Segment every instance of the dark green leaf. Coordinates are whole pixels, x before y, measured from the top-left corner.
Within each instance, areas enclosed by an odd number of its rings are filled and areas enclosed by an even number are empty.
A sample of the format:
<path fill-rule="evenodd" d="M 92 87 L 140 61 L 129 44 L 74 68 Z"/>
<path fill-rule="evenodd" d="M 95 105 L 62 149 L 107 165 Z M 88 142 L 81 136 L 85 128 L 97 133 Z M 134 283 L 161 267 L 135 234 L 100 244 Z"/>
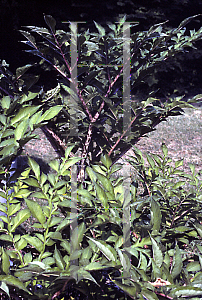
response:
<path fill-rule="evenodd" d="M 46 23 L 49 27 L 53 33 L 55 33 L 55 29 L 56 23 L 55 19 L 50 15 L 45 15 L 44 13 L 44 19 Z"/>
<path fill-rule="evenodd" d="M 54 256 L 53 256 L 55 260 L 56 264 L 60 270 L 64 270 L 65 268 L 65 263 L 61 254 L 59 250 L 55 247 L 54 254 Z"/>
<path fill-rule="evenodd" d="M 158 268 L 159 266 L 159 269 L 162 265 L 163 261 L 163 255 L 161 250 L 159 246 L 155 240 L 156 239 L 154 239 L 151 237 L 150 236 L 152 244 L 153 256 L 154 261 Z"/>
<path fill-rule="evenodd" d="M 159 232 L 161 224 L 161 219 L 162 217 L 160 207 L 158 203 L 152 198 L 151 203 L 151 225 L 154 233 L 157 234 Z"/>
<path fill-rule="evenodd" d="M 173 258 L 173 262 L 172 273 L 171 273 L 174 279 L 181 273 L 183 265 L 182 260 L 181 252 L 177 244 L 175 248 L 175 253 Z"/>

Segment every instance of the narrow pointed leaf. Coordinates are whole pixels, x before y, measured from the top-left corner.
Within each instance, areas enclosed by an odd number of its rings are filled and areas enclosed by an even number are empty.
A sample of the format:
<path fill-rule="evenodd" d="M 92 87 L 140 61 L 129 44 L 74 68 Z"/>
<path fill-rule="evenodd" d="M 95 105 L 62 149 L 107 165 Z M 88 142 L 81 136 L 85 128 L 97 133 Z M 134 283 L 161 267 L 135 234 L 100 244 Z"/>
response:
<path fill-rule="evenodd" d="M 55 247 L 53 258 L 54 256 L 56 264 L 57 265 L 59 269 L 64 270 L 65 268 L 65 263 L 61 254 L 59 250 Z"/>
<path fill-rule="evenodd" d="M 175 253 L 173 259 L 173 266 L 172 271 L 171 273 L 174 279 L 181 273 L 183 265 L 181 253 L 179 248 L 177 244 L 175 248 Z"/>
<path fill-rule="evenodd" d="M 10 273 L 9 272 L 10 266 L 10 262 L 9 257 L 7 253 L 4 249 L 3 247 L 2 250 L 1 261 L 1 265 L 2 271 L 6 274 Z"/>
<path fill-rule="evenodd" d="M 25 199 L 25 201 L 28 207 L 31 212 L 33 217 L 37 219 L 41 224 L 44 224 L 46 222 L 46 218 L 44 214 L 40 205 L 35 201 L 29 200 L 30 199 Z"/>
<path fill-rule="evenodd" d="M 55 33 L 55 29 L 56 23 L 55 19 L 50 15 L 44 15 L 44 19 L 46 23 L 49 27 L 53 33 Z"/>
<path fill-rule="evenodd" d="M 114 249 L 109 245 L 103 241 L 99 241 L 95 240 L 92 238 L 88 237 L 100 250 L 106 257 L 109 260 L 116 261 L 116 253 Z"/>
<path fill-rule="evenodd" d="M 159 246 L 155 240 L 151 237 L 150 236 L 152 244 L 153 256 L 154 262 L 156 263 L 157 267 L 159 267 L 160 268 L 163 262 L 163 255 L 161 250 Z"/>
<path fill-rule="evenodd" d="M 49 120 L 53 118 L 58 115 L 58 113 L 62 110 L 63 106 L 54 106 L 49 109 L 40 117 L 38 122 L 41 122 Z"/>
<path fill-rule="evenodd" d="M 35 174 L 36 177 L 39 181 L 40 177 L 40 168 L 36 161 L 29 157 L 28 158 L 28 162 L 30 166 Z"/>
<path fill-rule="evenodd" d="M 11 275 L 0 275 L 0 281 L 2 281 L 8 285 L 10 285 L 16 287 L 25 291 L 30 294 L 31 294 L 27 289 L 23 283 L 24 282 L 22 282 L 17 278 Z"/>
<path fill-rule="evenodd" d="M 159 232 L 161 224 L 161 219 L 162 217 L 160 207 L 158 203 L 152 198 L 151 203 L 151 224 L 153 231 L 156 235 Z"/>
<path fill-rule="evenodd" d="M 16 216 L 14 217 L 12 221 L 13 221 L 13 225 L 11 229 L 11 232 L 15 231 L 15 229 L 28 219 L 30 216 L 30 211 L 27 209 L 22 209 L 24 210 L 20 210 Z"/>

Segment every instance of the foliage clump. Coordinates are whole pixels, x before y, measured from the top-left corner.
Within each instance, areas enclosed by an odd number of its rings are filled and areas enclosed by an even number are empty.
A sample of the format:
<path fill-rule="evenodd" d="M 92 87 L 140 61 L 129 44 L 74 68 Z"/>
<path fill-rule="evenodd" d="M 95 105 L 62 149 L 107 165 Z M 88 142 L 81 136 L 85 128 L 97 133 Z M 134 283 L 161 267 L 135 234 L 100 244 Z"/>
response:
<path fill-rule="evenodd" d="M 26 44 L 34 49 L 28 51 L 42 59 L 39 63 L 55 69 L 60 76 L 57 87 L 45 92 L 41 89 L 33 91 L 33 85 L 38 78 L 26 75 L 30 65 L 17 69 L 15 76 L 8 71 L 6 63 L 2 61 L 0 87 L 2 94 L 0 105 L 0 155 L 1 187 L 0 196 L 6 201 L 1 204 L 0 238 L 2 242 L 0 250 L 0 288 L 5 297 L 14 297 L 15 293 L 24 299 L 66 299 L 70 296 L 75 299 L 82 294 L 88 299 L 179 299 L 202 296 L 201 271 L 202 267 L 201 246 L 202 233 L 201 216 L 202 183 L 195 172 L 194 165 L 190 165 L 191 175 L 182 172 L 183 159 L 172 164 L 166 145 L 162 143 L 162 155 L 146 154 L 146 164 L 141 152 L 133 145 L 144 135 L 169 116 L 183 113 L 182 108 L 191 106 L 180 98 L 168 99 L 166 103 L 150 96 L 130 104 L 130 118 L 127 129 L 123 130 L 125 99 L 122 94 L 121 87 L 124 65 L 122 49 L 125 19 L 123 18 L 118 25 L 109 24 L 110 33 L 96 23 L 98 33 L 86 32 L 77 36 L 79 74 L 74 73 L 77 63 L 70 66 L 70 33 L 55 29 L 55 20 L 50 16 L 44 16 L 49 29 L 32 26 L 28 27 L 31 32 L 21 31 L 27 40 Z M 159 63 L 190 46 L 201 37 L 201 29 L 185 37 L 184 26 L 195 17 L 190 17 L 181 23 L 178 28 L 164 33 L 162 24 L 152 26 L 147 32 L 138 32 L 131 36 L 131 85 L 134 89 L 155 67 Z M 29 139 L 35 138 L 34 129 L 41 126 L 54 139 L 61 157 L 49 163 L 52 172 L 45 174 L 34 159 L 28 158 L 29 167 L 20 174 L 16 171 L 10 179 L 10 168 L 11 162 Z M 130 183 L 131 177 L 114 176 L 122 167 L 116 162 L 129 148 L 133 148 L 134 154 L 128 160 L 134 171 L 134 181 Z M 62 89 L 68 94 L 65 98 L 61 92 Z M 38 35 L 43 41 L 38 41 L 34 35 Z M 71 134 L 72 129 L 76 130 L 77 134 Z M 190 101 L 195 102 L 199 95 Z"/>

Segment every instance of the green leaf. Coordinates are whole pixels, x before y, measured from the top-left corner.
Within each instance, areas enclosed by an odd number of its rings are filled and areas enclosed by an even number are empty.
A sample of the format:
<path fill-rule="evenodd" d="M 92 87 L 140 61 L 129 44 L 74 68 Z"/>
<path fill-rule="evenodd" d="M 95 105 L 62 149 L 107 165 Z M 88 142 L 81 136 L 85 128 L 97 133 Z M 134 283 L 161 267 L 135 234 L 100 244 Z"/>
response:
<path fill-rule="evenodd" d="M 57 172 L 59 171 L 59 161 L 58 160 L 54 160 L 50 162 L 49 165 L 51 168 Z"/>
<path fill-rule="evenodd" d="M 47 201 L 47 196 L 42 192 L 34 192 L 36 193 L 32 193 L 32 197 L 34 197 L 40 199 L 46 199 Z"/>
<path fill-rule="evenodd" d="M 80 225 L 75 228 L 74 229 L 71 235 L 71 244 L 73 248 L 73 251 L 80 248 L 79 245 L 82 241 L 83 240 L 85 231 L 86 231 L 86 227 L 84 222 L 83 221 Z"/>
<path fill-rule="evenodd" d="M 86 168 L 86 171 L 92 182 L 95 181 L 96 181 L 97 178 L 95 173 L 92 169 L 92 167 L 91 169 L 88 165 Z"/>
<path fill-rule="evenodd" d="M 41 207 L 36 201 L 32 201 L 32 200 L 25 199 L 25 201 L 28 207 L 31 212 L 33 217 L 37 219 L 42 225 L 46 222 L 46 217 L 45 217 Z"/>
<path fill-rule="evenodd" d="M 197 272 L 201 270 L 201 267 L 199 262 L 196 261 L 188 263 L 187 267 L 186 265 L 186 270 L 189 272 Z"/>
<path fill-rule="evenodd" d="M 44 19 L 46 23 L 53 33 L 55 33 L 55 29 L 56 23 L 55 19 L 50 15 L 45 15 L 44 13 Z"/>
<path fill-rule="evenodd" d="M 123 284 L 120 282 L 116 280 L 114 280 L 111 278 L 110 278 L 112 282 L 113 282 L 122 290 L 127 294 L 132 297 L 135 297 L 132 299 L 136 299 L 137 293 L 136 286 L 129 286 L 125 284 Z"/>
<path fill-rule="evenodd" d="M 24 209 L 20 211 L 19 211 L 17 215 L 13 218 L 12 217 L 13 226 L 11 228 L 11 232 L 14 232 L 19 225 L 20 225 L 30 217 L 30 211 L 28 209 Z"/>
<path fill-rule="evenodd" d="M 27 119 L 23 121 L 19 124 L 18 125 L 15 130 L 14 134 L 15 138 L 15 140 L 19 140 L 22 139 L 22 138 L 27 130 L 29 124 L 29 120 Z"/>
<path fill-rule="evenodd" d="M 114 200 L 115 198 L 114 189 L 110 180 L 111 179 L 106 178 L 104 175 L 97 173 L 96 174 L 97 179 L 101 182 L 104 188 L 105 189 L 109 191 L 113 196 Z"/>
<path fill-rule="evenodd" d="M 4 125 L 6 125 L 7 119 L 5 115 L 0 115 L 0 122 Z"/>
<path fill-rule="evenodd" d="M 17 204 L 13 204 L 9 205 L 7 213 L 9 217 L 10 216 L 18 212 L 21 208 L 21 204 L 19 203 L 15 203 Z"/>
<path fill-rule="evenodd" d="M 153 233 L 157 234 L 159 232 L 161 224 L 161 219 L 162 217 L 160 207 L 158 203 L 152 198 L 151 201 L 151 224 L 153 231 Z"/>
<path fill-rule="evenodd" d="M 7 241 L 12 242 L 13 242 L 13 240 L 11 236 L 6 234 L 1 234 L 0 236 L 0 240 L 6 241 L 9 242 Z M 4 221 L 3 215 L 2 217 L 1 215 L 1 219 Z"/>
<path fill-rule="evenodd" d="M 62 241 L 61 245 L 68 253 L 69 255 L 71 251 L 71 245 L 67 240 L 63 240 L 63 243 Z"/>
<path fill-rule="evenodd" d="M 0 281 L 1 281 L 7 284 L 8 285 L 14 286 L 25 291 L 30 294 L 31 294 L 27 289 L 23 283 L 17 278 L 11 275 L 0 275 Z"/>
<path fill-rule="evenodd" d="M 15 245 L 16 249 L 20 250 L 19 251 L 23 249 L 27 246 L 27 242 L 22 236 L 19 241 L 17 241 Z"/>
<path fill-rule="evenodd" d="M 199 14 L 192 16 L 185 19 L 181 22 L 177 29 L 179 30 L 180 29 L 186 26 L 190 21 L 199 16 L 201 15 Z"/>
<path fill-rule="evenodd" d="M 62 256 L 60 252 L 56 247 L 55 245 L 54 255 L 53 256 L 55 260 L 56 264 L 57 265 L 59 269 L 64 270 L 65 268 L 65 263 Z"/>
<path fill-rule="evenodd" d="M 4 249 L 3 247 L 2 250 L 1 261 L 1 265 L 2 271 L 6 274 L 10 273 L 9 272 L 10 266 L 10 262 L 9 257 L 7 253 Z"/>
<path fill-rule="evenodd" d="M 183 181 L 178 181 L 175 185 L 174 183 L 173 190 L 175 190 L 184 185 L 185 185 L 185 182 Z"/>
<path fill-rule="evenodd" d="M 36 161 L 29 157 L 28 156 L 28 161 L 29 165 L 33 171 L 37 179 L 40 180 L 40 168 L 38 164 L 37 165 Z"/>
<path fill-rule="evenodd" d="M 5 292 L 8 296 L 10 298 L 9 290 L 8 286 L 5 282 L 1 281 L 0 284 L 0 289 Z"/>
<path fill-rule="evenodd" d="M 49 120 L 53 118 L 58 115 L 58 113 L 62 110 L 63 106 L 54 106 L 52 107 L 45 112 L 39 119 L 38 122 L 42 123 L 41 122 Z"/>
<path fill-rule="evenodd" d="M 88 237 L 100 250 L 106 257 L 109 261 L 112 260 L 112 261 L 116 261 L 116 253 L 113 247 L 109 245 L 103 241 L 99 241 L 95 240 L 92 238 Z"/>
<path fill-rule="evenodd" d="M 94 21 L 94 23 L 99 32 L 99 33 L 101 36 L 105 36 L 105 29 L 100 25 Z"/>
<path fill-rule="evenodd" d="M 110 158 L 107 154 L 103 155 L 102 155 L 100 159 L 101 161 L 108 170 L 110 168 L 112 164 L 112 160 Z"/>
<path fill-rule="evenodd" d="M 143 288 L 141 292 L 142 294 L 145 298 L 145 299 L 150 300 L 159 300 L 159 299 L 156 294 L 148 289 L 144 288 Z"/>
<path fill-rule="evenodd" d="M 36 43 L 35 39 L 30 33 L 20 30 L 19 31 L 20 33 L 24 35 L 31 44 L 32 45 L 30 46 L 35 48 L 36 47 Z"/>
<path fill-rule="evenodd" d="M 36 237 L 34 237 L 26 235 L 27 236 L 23 236 L 23 238 L 25 238 L 28 243 L 34 247 L 36 247 L 34 248 L 40 252 L 42 252 L 43 248 L 43 244 L 41 240 L 40 240 Z"/>
<path fill-rule="evenodd" d="M 202 238 L 202 225 L 198 223 L 194 223 L 196 224 L 193 224 L 201 238 Z"/>
<path fill-rule="evenodd" d="M 67 159 L 69 156 L 72 150 L 75 146 L 76 145 L 72 145 L 72 146 L 67 147 L 65 151 L 65 158 Z"/>
<path fill-rule="evenodd" d="M 52 227 L 59 223 L 62 223 L 60 222 L 64 219 L 61 217 L 52 217 L 51 222 L 50 221 L 49 227 Z"/>
<path fill-rule="evenodd" d="M 78 189 L 77 193 L 78 191 L 78 195 L 80 195 L 84 197 L 89 199 L 93 199 L 93 198 L 92 194 L 88 191 L 84 189 Z"/>
<path fill-rule="evenodd" d="M 175 162 L 175 168 L 177 168 L 183 165 L 184 161 L 184 159 L 180 160 L 179 160 Z"/>
<path fill-rule="evenodd" d="M 155 163 L 152 157 L 146 153 L 145 152 L 147 160 L 153 170 L 154 166 L 155 168 Z"/>
<path fill-rule="evenodd" d="M 18 192 L 14 194 L 15 197 L 20 198 L 24 198 L 28 197 L 31 193 L 28 189 L 22 189 L 18 190 Z"/>
<path fill-rule="evenodd" d="M 99 286 L 98 284 L 92 275 L 87 271 L 83 269 L 79 269 L 78 272 L 78 282 L 82 280 L 83 279 L 91 280 L 92 281 Z"/>
<path fill-rule="evenodd" d="M 32 253 L 30 252 L 26 253 L 25 254 L 23 257 L 24 263 L 27 264 L 31 262 L 32 260 Z"/>
<path fill-rule="evenodd" d="M 180 286 L 182 287 L 177 287 L 177 288 L 172 290 L 172 294 L 173 294 L 177 297 L 187 297 L 202 296 L 202 289 L 200 288 L 188 286 Z"/>
<path fill-rule="evenodd" d="M 105 208 L 108 208 L 109 206 L 108 202 L 108 198 L 104 190 L 96 183 L 94 183 L 95 189 L 96 189 L 96 193 L 97 197 Z"/>
<path fill-rule="evenodd" d="M 177 244 L 175 248 L 175 253 L 173 259 L 173 265 L 171 274 L 172 274 L 174 280 L 181 272 L 183 267 L 183 264 L 180 250 Z"/>
<path fill-rule="evenodd" d="M 40 186 L 37 180 L 33 178 L 26 178 L 28 179 L 23 179 L 23 182 L 30 186 L 36 187 L 40 187 Z M 21 191 L 19 191 L 17 192 L 20 193 L 21 196 Z M 24 191 L 27 192 L 27 191 L 28 190 Z"/>
<path fill-rule="evenodd" d="M 91 262 L 91 263 L 85 266 L 84 269 L 88 271 L 99 270 L 103 269 L 106 267 L 101 264 L 102 263 L 96 262 Z"/>
<path fill-rule="evenodd" d="M 193 164 L 189 163 L 188 164 L 193 175 L 194 177 L 195 173 L 195 166 Z"/>
<path fill-rule="evenodd" d="M 26 65 L 22 67 L 18 67 L 16 70 L 16 77 L 18 78 L 22 76 L 28 69 L 31 69 L 29 68 L 33 66 L 31 64 L 27 64 L 29 65 Z M 24 94 L 23 97 L 25 96 L 26 97 L 28 96 Z M 30 91 L 29 93 L 31 93 Z"/>
<path fill-rule="evenodd" d="M 11 119 L 11 125 L 13 125 L 18 122 L 21 121 L 22 121 L 27 117 L 29 117 L 35 113 L 41 106 L 41 105 L 37 106 L 30 107 L 32 106 L 30 106 L 22 108 L 20 110 L 15 117 Z"/>
<path fill-rule="evenodd" d="M 65 162 L 64 166 L 61 168 L 60 173 L 62 175 L 64 175 L 66 170 L 70 168 L 70 167 L 74 165 L 82 159 L 83 158 L 72 157 L 74 158 L 69 158 L 67 162 Z"/>
<path fill-rule="evenodd" d="M 7 109 L 11 106 L 10 105 L 11 100 L 9 96 L 3 96 L 3 98 L 1 100 L 1 105 L 3 109 Z"/>
<path fill-rule="evenodd" d="M 151 237 L 150 236 L 152 244 L 153 256 L 154 261 L 158 268 L 160 268 L 162 266 L 163 260 L 163 255 L 161 250 L 159 246 L 155 240 Z"/>

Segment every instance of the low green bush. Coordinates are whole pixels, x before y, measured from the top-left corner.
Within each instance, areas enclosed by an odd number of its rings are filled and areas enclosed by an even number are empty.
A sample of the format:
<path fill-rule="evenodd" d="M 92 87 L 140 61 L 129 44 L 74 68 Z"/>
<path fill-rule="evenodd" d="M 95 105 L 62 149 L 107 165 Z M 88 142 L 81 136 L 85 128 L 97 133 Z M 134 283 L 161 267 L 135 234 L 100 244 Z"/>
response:
<path fill-rule="evenodd" d="M 73 190 L 71 182 L 72 169 L 76 167 L 81 158 L 70 158 L 69 155 L 73 147 L 68 147 L 61 162 L 57 160 L 51 162 L 50 166 L 56 173 L 46 175 L 41 171 L 39 166 L 34 160 L 29 158 L 29 167 L 21 175 L 13 187 L 14 191 L 8 195 L 8 191 L 2 190 L 1 195 L 8 202 L 1 204 L 0 209 L 5 215 L 1 217 L 0 239 L 3 243 L 1 249 L 1 290 L 12 297 L 15 292 L 24 299 L 68 299 L 68 288 L 75 290 L 72 297 L 76 297 L 76 289 L 88 299 L 183 299 L 183 297 L 196 297 L 202 294 L 201 276 L 202 260 L 201 252 L 202 248 L 201 240 L 202 234 L 201 215 L 202 183 L 194 172 L 194 168 L 191 164 L 191 175 L 179 170 L 184 161 L 177 161 L 172 168 L 165 144 L 162 144 L 163 155 L 146 154 L 149 165 L 145 166 L 141 152 L 134 147 L 134 155 L 128 160 L 138 173 L 136 181 L 131 184 L 124 178 L 114 178 L 113 174 L 121 167 L 117 164 L 112 165 L 111 159 L 106 155 L 101 157 L 101 162 L 86 168 L 90 179 L 85 182 L 85 188 L 80 184 Z M 40 199 L 44 199 L 46 204 L 41 207 L 38 203 Z M 141 184 L 147 191 L 143 196 Z M 187 183 L 192 185 L 191 191 Z M 78 297 L 72 299 L 83 299 Z"/>

